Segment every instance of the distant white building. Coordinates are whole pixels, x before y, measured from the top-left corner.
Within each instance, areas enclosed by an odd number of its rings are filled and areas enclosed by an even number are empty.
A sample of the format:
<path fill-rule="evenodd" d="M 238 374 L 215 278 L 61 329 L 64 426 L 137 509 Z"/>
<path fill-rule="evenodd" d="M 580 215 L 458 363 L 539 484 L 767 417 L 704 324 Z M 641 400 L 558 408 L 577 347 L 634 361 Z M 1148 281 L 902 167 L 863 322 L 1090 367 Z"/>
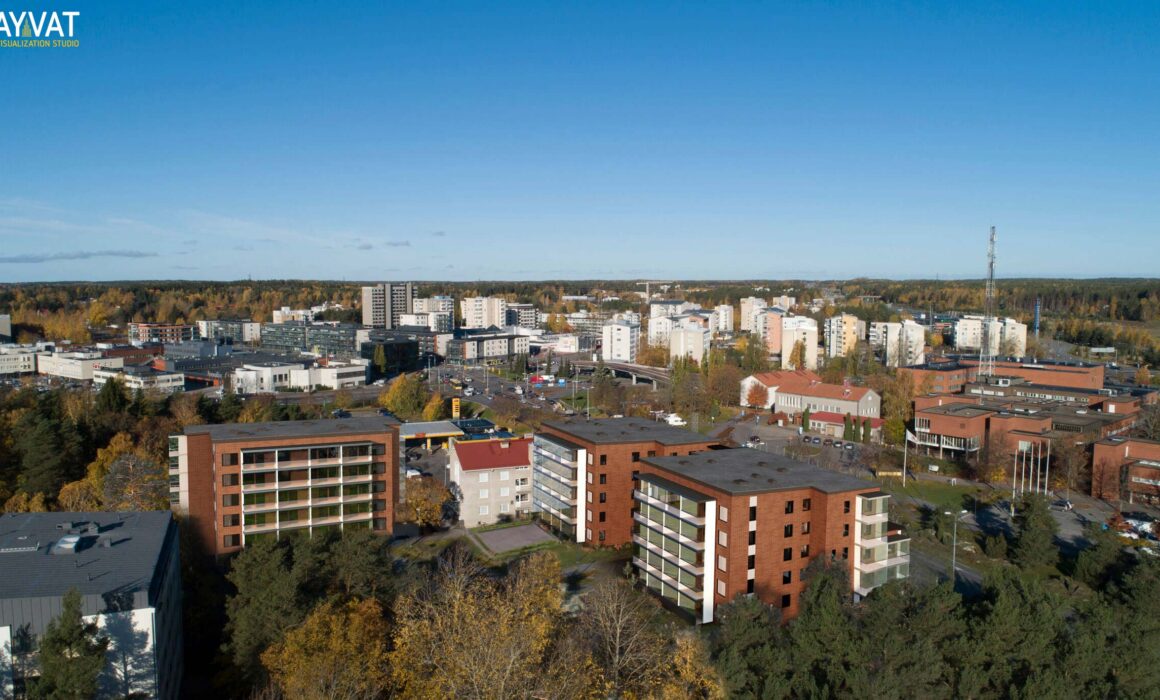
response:
<path fill-rule="evenodd" d="M 619 362 L 636 363 L 639 346 L 640 325 L 624 319 L 615 319 L 602 326 L 602 358 L 608 362 Z"/>
<path fill-rule="evenodd" d="M 1027 326 L 1011 318 L 1004 319 L 992 319 L 990 327 L 990 353 L 999 356 L 1011 356 L 1021 358 L 1026 354 Z M 960 351 L 981 352 L 983 343 L 983 333 L 984 322 L 983 317 L 968 315 L 958 320 L 955 325 L 955 348 Z"/>
<path fill-rule="evenodd" d="M 416 313 L 421 313 L 444 312 L 453 315 L 455 308 L 455 303 L 453 298 L 448 296 L 435 296 L 433 297 L 413 299 L 413 311 Z"/>
<path fill-rule="evenodd" d="M 436 332 L 452 332 L 452 318 L 450 313 L 446 312 L 420 312 L 408 314 L 400 314 L 399 326 L 415 326 L 424 327 Z"/>
<path fill-rule="evenodd" d="M 508 302 L 504 299 L 497 297 L 468 297 L 460 300 L 462 321 L 462 327 L 479 329 L 493 327 L 503 327 L 507 325 L 507 316 Z"/>
<path fill-rule="evenodd" d="M 308 323 L 314 323 L 315 312 L 311 309 L 292 309 L 288 305 L 272 311 L 272 322 L 275 324 L 295 322 Z M 208 336 L 203 333 L 201 337 L 213 337 Z"/>
<path fill-rule="evenodd" d="M 710 350 L 711 332 L 710 328 L 680 327 L 672 330 L 668 343 L 669 349 L 670 361 L 680 357 L 687 357 L 699 364 Z"/>
<path fill-rule="evenodd" d="M 921 364 L 925 361 L 924 349 L 925 343 L 925 328 L 910 319 L 902 322 L 871 322 L 869 345 L 884 350 L 884 360 L 887 367 L 909 366 Z"/>
<path fill-rule="evenodd" d="M 165 393 L 179 392 L 184 390 L 185 378 L 183 373 L 177 372 L 166 372 L 153 369 L 149 367 L 130 366 L 117 369 L 100 369 L 94 370 L 93 379 L 95 387 L 102 387 L 107 382 L 114 379 L 120 380 L 127 391 L 133 392 L 138 390 Z"/>
<path fill-rule="evenodd" d="M 359 363 L 329 363 L 328 365 L 305 368 L 295 367 L 290 370 L 289 382 L 286 388 L 293 390 L 333 390 L 357 388 L 366 385 L 369 366 L 365 364 Z"/>
<path fill-rule="evenodd" d="M 818 355 L 818 329 L 816 321 L 812 318 L 799 316 L 788 316 L 782 318 L 781 347 L 781 357 L 782 367 L 788 369 L 803 369 L 816 370 Z M 804 345 L 804 367 L 797 367 L 791 361 L 793 350 L 798 341 Z"/>
<path fill-rule="evenodd" d="M 670 317 L 680 315 L 692 310 L 701 308 L 698 304 L 682 300 L 661 300 L 651 302 L 649 306 L 650 319 L 660 317 Z"/>
<path fill-rule="evenodd" d="M 239 394 L 273 393 L 290 387 L 291 372 L 296 369 L 302 369 L 302 363 L 265 362 L 261 363 L 245 364 L 233 371 L 233 387 L 235 392 Z"/>
<path fill-rule="evenodd" d="M 797 297 L 782 295 L 777 297 L 773 297 L 770 301 L 769 306 L 777 306 L 789 310 L 794 308 L 797 304 Z"/>
<path fill-rule="evenodd" d="M 753 332 L 756 318 L 761 311 L 769 305 L 766 299 L 754 297 L 747 297 L 740 300 L 740 330 L 744 332 Z"/>
<path fill-rule="evenodd" d="M 717 326 L 715 330 L 719 333 L 724 334 L 728 334 L 733 332 L 734 318 L 734 309 L 732 305 L 728 304 L 717 305 L 714 310 L 717 315 Z"/>
<path fill-rule="evenodd" d="M 824 337 L 827 357 L 831 358 L 844 357 L 855 348 L 858 338 L 858 318 L 850 314 L 841 313 L 826 319 L 824 326 Z"/>
<path fill-rule="evenodd" d="M 107 368 L 112 369 L 121 369 L 124 365 L 124 359 L 120 357 L 103 357 L 100 352 L 79 351 L 63 352 L 58 351 L 50 354 L 40 355 L 37 360 L 37 370 L 39 374 L 59 377 L 81 381 L 91 381 L 94 377 L 95 370 Z"/>
<path fill-rule="evenodd" d="M 532 510 L 532 437 L 521 438 L 461 441 L 453 440 L 450 444 L 448 473 L 450 481 L 457 486 L 460 494 L 460 516 L 467 528 L 494 523 L 506 518 L 517 519 L 529 517 Z"/>
<path fill-rule="evenodd" d="M 20 345 L 10 344 L 0 345 L 0 375 L 25 374 L 37 372 L 39 356 L 51 354 L 55 345 L 51 343 L 38 343 L 34 344 Z"/>

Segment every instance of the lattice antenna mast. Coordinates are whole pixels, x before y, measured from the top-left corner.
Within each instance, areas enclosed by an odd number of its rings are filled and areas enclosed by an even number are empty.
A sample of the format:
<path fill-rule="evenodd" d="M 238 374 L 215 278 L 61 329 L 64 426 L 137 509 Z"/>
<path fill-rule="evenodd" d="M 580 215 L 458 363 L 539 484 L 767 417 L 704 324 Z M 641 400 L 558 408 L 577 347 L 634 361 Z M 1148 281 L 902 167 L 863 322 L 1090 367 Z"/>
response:
<path fill-rule="evenodd" d="M 990 232 L 988 251 L 988 275 L 986 283 L 982 335 L 982 346 L 980 350 L 980 358 L 979 375 L 989 377 L 994 375 L 995 354 L 992 350 L 992 329 L 994 321 L 995 307 L 995 283 L 994 278 L 996 258 L 995 250 L 996 238 L 996 229 L 992 225 Z"/>

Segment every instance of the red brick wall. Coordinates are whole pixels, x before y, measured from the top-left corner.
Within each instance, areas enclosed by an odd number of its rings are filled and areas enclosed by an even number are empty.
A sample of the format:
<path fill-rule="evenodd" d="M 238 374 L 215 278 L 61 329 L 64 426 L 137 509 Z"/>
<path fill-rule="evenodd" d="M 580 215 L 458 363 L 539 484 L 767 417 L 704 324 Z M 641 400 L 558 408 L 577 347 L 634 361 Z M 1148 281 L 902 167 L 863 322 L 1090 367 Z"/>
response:
<path fill-rule="evenodd" d="M 1141 440 L 1128 440 L 1118 443 L 1097 443 L 1093 445 L 1092 478 L 1092 497 L 1115 500 L 1120 494 L 1120 474 L 1122 466 L 1128 462 L 1138 460 L 1151 460 L 1160 461 L 1160 442 Z M 1140 476 L 1153 477 L 1140 471 Z"/>

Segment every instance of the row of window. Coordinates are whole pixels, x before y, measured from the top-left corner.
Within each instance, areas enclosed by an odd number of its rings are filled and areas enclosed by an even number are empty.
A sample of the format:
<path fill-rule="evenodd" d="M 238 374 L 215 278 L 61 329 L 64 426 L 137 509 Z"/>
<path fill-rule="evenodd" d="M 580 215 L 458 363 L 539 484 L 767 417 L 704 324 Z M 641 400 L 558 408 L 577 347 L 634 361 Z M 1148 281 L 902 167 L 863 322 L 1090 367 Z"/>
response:
<path fill-rule="evenodd" d="M 478 475 L 477 483 L 489 483 L 490 477 L 490 473 L 487 471 L 481 471 Z M 498 481 L 510 481 L 510 470 L 500 470 L 498 473 Z M 526 485 L 529 480 L 525 477 L 515 479 L 515 484 L 518 486 Z"/>
<path fill-rule="evenodd" d="M 722 505 L 718 510 L 718 518 L 723 522 L 729 522 L 729 509 Z M 812 498 L 804 498 L 801 502 L 801 512 L 810 512 L 812 508 Z M 795 500 L 787 500 L 784 505 L 784 514 L 792 514 L 795 512 Z M 757 517 L 757 510 L 756 506 L 749 506 L 749 521 L 756 521 Z M 851 500 L 845 500 L 843 513 L 851 513 Z"/>

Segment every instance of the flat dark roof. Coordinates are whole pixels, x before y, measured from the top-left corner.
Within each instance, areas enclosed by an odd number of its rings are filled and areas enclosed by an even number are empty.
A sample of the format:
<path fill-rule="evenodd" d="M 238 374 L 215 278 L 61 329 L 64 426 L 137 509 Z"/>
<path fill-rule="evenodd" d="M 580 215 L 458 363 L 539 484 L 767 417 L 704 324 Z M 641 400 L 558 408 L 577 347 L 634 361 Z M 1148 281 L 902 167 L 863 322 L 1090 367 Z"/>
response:
<path fill-rule="evenodd" d="M 147 593 L 159 562 L 173 518 L 169 511 L 146 512 L 83 512 L 15 513 L 0 515 L 0 599 L 61 597 L 74 586 L 83 595 Z M 74 553 L 53 553 L 56 544 L 63 538 L 70 535 L 70 531 L 78 533 L 79 542 Z M 95 532 L 85 533 L 84 524 L 96 524 Z M 99 540 L 106 537 L 113 543 L 110 547 L 100 546 Z"/>
<path fill-rule="evenodd" d="M 633 417 L 591 420 L 587 421 L 581 420 L 544 423 L 545 425 L 569 435 L 581 441 L 596 444 L 621 444 L 639 442 L 655 442 L 667 445 L 672 445 L 717 442 L 713 439 L 695 432 L 656 421 Z"/>
<path fill-rule="evenodd" d="M 311 420 L 188 426 L 185 430 L 186 435 L 210 434 L 214 441 L 241 441 L 260 440 L 264 438 L 289 438 L 300 437 L 333 436 L 337 437 L 389 431 L 392 426 L 397 426 L 401 423 L 394 418 L 376 415 L 368 417 L 353 417 L 341 419 L 331 419 Z"/>
<path fill-rule="evenodd" d="M 827 470 L 783 456 L 747 448 L 708 451 L 697 455 L 645 458 L 644 462 L 733 495 L 750 494 L 807 488 L 811 488 L 827 493 L 836 493 L 877 487 L 875 483 Z"/>

